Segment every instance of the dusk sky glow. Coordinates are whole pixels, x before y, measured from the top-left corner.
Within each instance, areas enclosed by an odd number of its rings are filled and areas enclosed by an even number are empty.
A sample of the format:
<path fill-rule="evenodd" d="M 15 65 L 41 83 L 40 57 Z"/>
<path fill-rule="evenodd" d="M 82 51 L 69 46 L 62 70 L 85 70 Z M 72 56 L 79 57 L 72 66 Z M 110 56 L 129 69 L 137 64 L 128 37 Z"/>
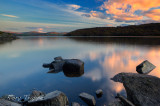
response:
<path fill-rule="evenodd" d="M 2 31 L 25 32 L 31 31 L 48 32 L 56 31 L 57 32 L 67 32 L 82 28 L 99 27 L 115 26 L 119 26 L 139 24 L 158 22 L 160 22 L 160 0 L 1 0 L 0 3 L 0 30 Z"/>

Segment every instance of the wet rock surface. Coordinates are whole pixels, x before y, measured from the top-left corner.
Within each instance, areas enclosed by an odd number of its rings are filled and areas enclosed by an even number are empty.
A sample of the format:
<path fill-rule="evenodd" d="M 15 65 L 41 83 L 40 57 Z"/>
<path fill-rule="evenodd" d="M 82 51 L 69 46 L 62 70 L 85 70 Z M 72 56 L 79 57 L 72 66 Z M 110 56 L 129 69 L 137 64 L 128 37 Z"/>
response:
<path fill-rule="evenodd" d="M 53 62 L 52 62 L 48 64 L 44 63 L 46 64 L 43 64 L 44 69 L 45 68 L 49 68 L 48 74 L 49 73 L 58 73 L 63 71 L 64 75 L 68 77 L 79 77 L 83 75 L 84 73 L 84 62 L 78 59 L 63 59 L 60 55 L 59 57 L 55 57 Z"/>
<path fill-rule="evenodd" d="M 26 106 L 64 106 L 69 105 L 69 102 L 67 97 L 63 92 L 59 91 L 55 91 L 47 94 L 43 97 L 38 99 L 36 98 L 31 101 L 28 101 L 28 105 Z"/>
<path fill-rule="evenodd" d="M 153 70 L 156 66 L 155 66 L 147 60 L 144 61 L 136 67 L 136 71 L 140 74 L 147 74 Z"/>
<path fill-rule="evenodd" d="M 66 60 L 65 61 L 65 62 L 63 66 L 63 70 L 64 74 L 68 77 L 79 77 L 84 74 L 84 62 L 80 61 L 82 60 L 74 59 L 68 59 Z"/>
<path fill-rule="evenodd" d="M 116 75 L 111 79 L 116 82 L 120 82 L 123 83 L 124 86 L 126 90 L 127 94 L 127 99 L 133 103 L 134 105 L 139 106 L 159 106 L 160 104 L 160 78 L 158 78 L 154 76 L 142 74 L 128 73 L 120 73 Z"/>
<path fill-rule="evenodd" d="M 91 94 L 85 93 L 84 92 L 80 94 L 79 97 L 86 103 L 90 106 L 95 106 L 96 105 L 96 101 L 94 97 L 95 96 L 89 95 Z"/>
<path fill-rule="evenodd" d="M 96 95 L 98 98 L 102 97 L 103 93 L 103 90 L 102 89 L 98 89 L 97 91 L 96 89 Z"/>

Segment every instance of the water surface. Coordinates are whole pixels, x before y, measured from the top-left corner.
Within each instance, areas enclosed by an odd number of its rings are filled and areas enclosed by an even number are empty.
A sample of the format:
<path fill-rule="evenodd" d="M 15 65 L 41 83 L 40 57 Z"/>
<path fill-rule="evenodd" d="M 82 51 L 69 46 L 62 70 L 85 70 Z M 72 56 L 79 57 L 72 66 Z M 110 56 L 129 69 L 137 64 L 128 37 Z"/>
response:
<path fill-rule="evenodd" d="M 136 66 L 145 60 L 148 60 L 157 66 L 155 70 L 150 73 L 150 75 L 154 75 L 160 77 L 159 67 L 160 61 L 160 43 L 159 45 L 160 38 L 110 38 L 104 37 L 100 38 L 96 37 L 95 38 L 91 37 L 87 38 L 77 37 L 72 38 L 60 37 L 23 37 L 20 39 L 18 39 L 11 42 L 0 44 L 0 96 L 7 94 L 13 94 L 17 96 L 22 96 L 30 93 L 34 89 L 40 90 L 46 93 L 48 93 L 55 90 L 59 90 L 65 93 L 68 97 L 70 102 L 76 101 L 84 105 L 87 105 L 77 96 L 82 92 L 86 92 L 91 94 L 96 97 L 97 102 L 97 106 L 107 104 L 111 101 L 114 100 L 114 96 L 118 93 L 125 95 L 125 91 L 121 83 L 116 83 L 110 80 L 115 74 L 122 72 L 131 72 L 136 73 Z M 67 77 L 61 72 L 55 74 L 51 74 L 45 73 L 49 70 L 42 67 L 42 63 L 51 63 L 56 56 L 61 56 L 66 59 L 76 58 L 77 59 L 81 59 L 85 64 L 84 69 L 85 73 L 80 77 Z M 95 96 L 95 91 L 100 88 L 103 89 L 104 93 L 103 97 L 99 99 Z"/>

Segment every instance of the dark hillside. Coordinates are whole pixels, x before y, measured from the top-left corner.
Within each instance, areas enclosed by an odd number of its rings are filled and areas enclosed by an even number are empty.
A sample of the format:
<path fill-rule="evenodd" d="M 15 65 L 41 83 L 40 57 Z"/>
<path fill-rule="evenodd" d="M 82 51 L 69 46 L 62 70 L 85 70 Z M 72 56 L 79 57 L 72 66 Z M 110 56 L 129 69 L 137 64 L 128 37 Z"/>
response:
<path fill-rule="evenodd" d="M 69 33 L 65 34 L 65 36 L 160 36 L 160 23 L 152 23 L 150 24 L 134 25 L 127 26 L 111 27 L 99 27 L 93 28 L 81 29 L 73 31 Z"/>

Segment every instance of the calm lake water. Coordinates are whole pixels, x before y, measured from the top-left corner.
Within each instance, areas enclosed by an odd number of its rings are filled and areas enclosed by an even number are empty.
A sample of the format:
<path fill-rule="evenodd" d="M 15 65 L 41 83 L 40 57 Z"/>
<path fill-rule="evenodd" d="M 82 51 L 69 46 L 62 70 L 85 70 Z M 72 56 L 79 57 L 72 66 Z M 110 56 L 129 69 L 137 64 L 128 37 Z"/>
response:
<path fill-rule="evenodd" d="M 17 96 L 21 96 L 30 94 L 33 89 L 41 90 L 46 93 L 51 92 L 55 90 L 59 90 L 63 92 L 68 96 L 70 103 L 74 101 L 84 105 L 87 105 L 77 96 L 82 92 L 86 92 L 95 96 L 98 106 L 104 105 L 113 100 L 116 93 L 120 93 L 125 96 L 125 91 L 121 83 L 116 83 L 110 80 L 115 74 L 122 72 L 131 72 L 136 73 L 136 66 L 145 60 L 148 60 L 158 67 L 149 74 L 154 75 L 160 78 L 160 38 L 122 38 L 124 37 L 119 38 L 113 37 L 114 38 L 104 37 L 100 38 L 96 37 L 91 37 L 87 38 L 79 37 L 70 38 L 62 37 L 23 37 L 8 43 L 0 44 L 0 96 L 7 94 L 13 94 Z M 43 68 L 42 65 L 44 63 L 51 63 L 56 56 L 61 56 L 66 59 L 72 59 L 70 58 L 80 59 L 85 62 L 84 69 L 84 74 L 80 77 L 67 77 L 61 72 L 55 74 L 51 74 L 47 73 L 48 69 Z M 104 94 L 101 99 L 96 98 L 95 91 L 100 88 L 104 90 Z"/>

